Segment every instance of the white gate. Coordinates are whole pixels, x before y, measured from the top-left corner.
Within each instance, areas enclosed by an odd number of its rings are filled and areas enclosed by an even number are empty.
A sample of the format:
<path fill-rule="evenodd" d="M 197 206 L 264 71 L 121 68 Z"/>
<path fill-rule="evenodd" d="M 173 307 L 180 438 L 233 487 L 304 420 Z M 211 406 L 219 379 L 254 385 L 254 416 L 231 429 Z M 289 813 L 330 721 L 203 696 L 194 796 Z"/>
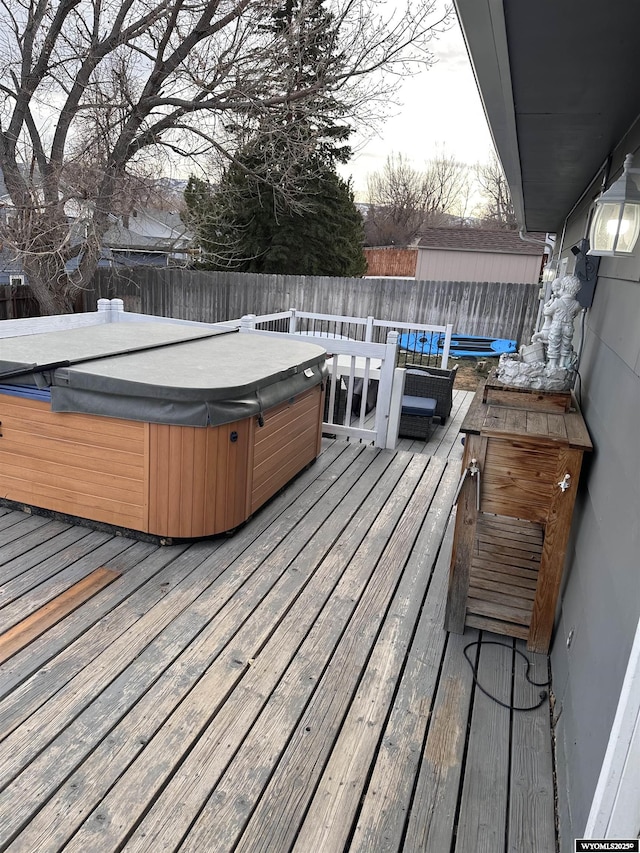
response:
<path fill-rule="evenodd" d="M 311 333 L 308 337 L 326 349 L 329 378 L 326 390 L 328 419 L 323 422 L 323 429 L 327 432 L 373 443 L 378 447 L 394 448 L 397 438 L 405 371 L 396 367 L 398 332 L 389 331 L 385 345 Z M 240 332 L 291 338 L 299 342 L 303 333 L 272 331 L 256 328 L 256 322 L 274 319 L 274 315 L 257 318 L 252 314 L 241 318 Z M 375 423 L 373 429 L 365 427 L 369 389 L 374 385 L 376 393 L 375 409 Z M 344 411 L 341 424 L 335 418 L 335 411 Z M 335 406 L 339 395 L 344 397 L 344 406 Z M 353 422 L 352 413 L 355 407 L 357 420 Z"/>

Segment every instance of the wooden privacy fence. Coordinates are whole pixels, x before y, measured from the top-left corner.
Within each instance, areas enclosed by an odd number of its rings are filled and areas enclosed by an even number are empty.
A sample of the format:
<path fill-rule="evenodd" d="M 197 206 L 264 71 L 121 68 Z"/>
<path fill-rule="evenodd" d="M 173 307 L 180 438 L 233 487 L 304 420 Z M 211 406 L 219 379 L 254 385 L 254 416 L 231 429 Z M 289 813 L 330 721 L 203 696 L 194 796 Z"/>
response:
<path fill-rule="evenodd" d="M 128 311 L 206 322 L 220 322 L 250 314 L 262 315 L 287 310 L 294 306 L 315 314 L 366 317 L 372 316 L 387 321 L 400 317 L 406 322 L 424 325 L 452 325 L 455 334 L 501 337 L 527 343 L 535 328 L 539 302 L 539 286 L 534 284 L 478 282 L 433 282 L 386 278 L 368 279 L 267 275 L 194 271 L 178 268 L 172 269 L 137 268 L 130 270 L 99 270 L 85 294 L 85 310 L 92 310 L 98 298 L 122 298 Z"/>
<path fill-rule="evenodd" d="M 391 276 L 415 278 L 418 255 L 418 248 L 380 247 L 366 247 L 364 252 L 367 263 L 367 276 Z"/>
<path fill-rule="evenodd" d="M 0 285 L 0 320 L 14 319 L 18 318 L 38 316 L 39 312 L 39 306 L 28 286 Z"/>

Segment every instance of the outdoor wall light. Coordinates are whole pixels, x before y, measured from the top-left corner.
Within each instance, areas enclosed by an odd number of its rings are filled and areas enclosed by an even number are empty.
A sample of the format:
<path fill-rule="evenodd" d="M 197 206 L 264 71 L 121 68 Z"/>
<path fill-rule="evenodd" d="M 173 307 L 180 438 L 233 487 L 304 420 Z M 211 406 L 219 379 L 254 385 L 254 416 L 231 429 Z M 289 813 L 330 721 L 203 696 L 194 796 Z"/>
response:
<path fill-rule="evenodd" d="M 595 201 L 596 207 L 590 229 L 589 239 L 590 245 L 589 255 L 614 256 L 628 257 L 632 253 L 640 232 L 640 190 L 637 182 L 640 178 L 640 169 L 633 168 L 633 155 L 629 153 L 625 159 L 623 175 Z"/>

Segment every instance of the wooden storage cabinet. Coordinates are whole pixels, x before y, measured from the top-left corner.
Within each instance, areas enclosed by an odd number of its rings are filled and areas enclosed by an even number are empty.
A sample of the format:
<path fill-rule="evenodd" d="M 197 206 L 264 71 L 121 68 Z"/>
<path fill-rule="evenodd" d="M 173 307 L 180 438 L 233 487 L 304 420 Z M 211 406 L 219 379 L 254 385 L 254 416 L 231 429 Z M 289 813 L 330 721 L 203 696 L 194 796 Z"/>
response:
<path fill-rule="evenodd" d="M 566 407 L 558 406 L 559 394 L 549 395 L 505 388 L 492 396 L 481 386 L 460 429 L 466 435 L 462 471 L 468 470 L 475 458 L 481 485 L 478 494 L 476 476 L 466 475 L 458 500 L 445 621 L 446 630 L 462 633 L 467 625 L 525 639 L 529 650 L 546 653 L 549 649 L 583 453 L 592 449 L 587 429 L 574 399 L 568 398 Z"/>

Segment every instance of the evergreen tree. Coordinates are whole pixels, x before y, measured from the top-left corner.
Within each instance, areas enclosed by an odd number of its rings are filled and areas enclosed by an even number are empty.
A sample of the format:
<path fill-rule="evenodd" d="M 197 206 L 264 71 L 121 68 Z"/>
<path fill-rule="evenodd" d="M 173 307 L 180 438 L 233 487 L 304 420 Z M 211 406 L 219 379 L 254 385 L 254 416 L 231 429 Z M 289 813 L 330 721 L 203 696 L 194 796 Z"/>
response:
<path fill-rule="evenodd" d="M 335 163 L 348 161 L 351 153 L 347 143 L 351 130 L 342 120 L 344 111 L 322 86 L 323 67 L 332 60 L 337 30 L 332 15 L 323 7 L 323 0 L 287 0 L 264 28 L 284 35 L 283 42 L 291 47 L 280 59 L 288 87 L 288 98 L 280 109 L 279 123 L 282 131 L 275 137 L 258 126 L 223 174 L 216 192 L 209 192 L 208 186 L 192 178 L 185 194 L 191 225 L 198 234 L 203 255 L 202 264 L 209 268 L 268 273 L 349 276 L 363 275 L 366 269 L 363 220 L 355 204 L 350 186 L 336 174 Z M 316 86 L 318 94 L 301 109 L 296 93 Z M 290 153 L 305 151 L 304 157 Z"/>
<path fill-rule="evenodd" d="M 364 232 L 363 220 L 354 203 L 351 187 L 327 166 L 320 173 L 315 167 L 312 175 L 301 181 L 305 199 L 305 209 L 291 209 L 281 205 L 279 195 L 267 186 L 258 187 L 252 177 L 237 167 L 233 167 L 226 174 L 217 192 L 209 195 L 208 204 L 201 202 L 207 194 L 208 186 L 192 178 L 185 194 L 191 217 L 194 211 L 199 211 L 190 221 L 199 223 L 196 227 L 203 255 L 199 266 L 210 269 L 265 273 L 344 276 L 362 276 L 366 270 L 366 261 L 363 250 Z"/>

